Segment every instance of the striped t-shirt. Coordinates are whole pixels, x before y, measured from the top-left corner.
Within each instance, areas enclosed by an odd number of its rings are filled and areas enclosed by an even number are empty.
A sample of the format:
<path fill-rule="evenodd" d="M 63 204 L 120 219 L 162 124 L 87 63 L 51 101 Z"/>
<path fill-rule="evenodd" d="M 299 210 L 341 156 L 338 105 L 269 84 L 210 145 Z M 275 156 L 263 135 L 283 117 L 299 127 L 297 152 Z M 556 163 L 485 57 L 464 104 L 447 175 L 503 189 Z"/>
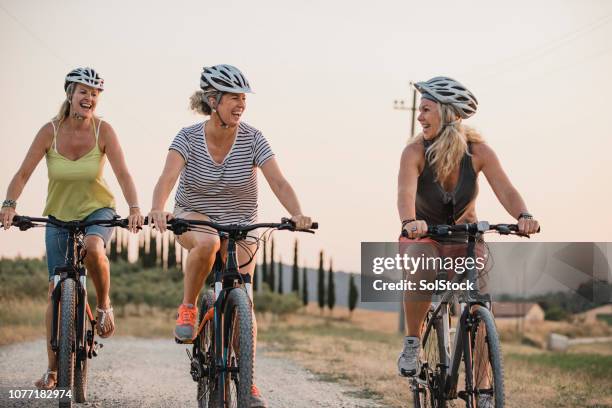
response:
<path fill-rule="evenodd" d="M 184 159 L 186 164 L 181 174 L 175 200 L 177 206 L 185 210 L 205 214 L 215 222 L 223 224 L 251 224 L 257 221 L 257 174 L 256 167 L 260 167 L 274 155 L 267 141 L 260 131 L 245 123 L 241 122 L 238 127 L 236 138 L 232 147 L 221 164 L 215 162 L 209 154 L 204 133 L 205 122 L 181 129 L 168 149 L 177 151 Z"/>

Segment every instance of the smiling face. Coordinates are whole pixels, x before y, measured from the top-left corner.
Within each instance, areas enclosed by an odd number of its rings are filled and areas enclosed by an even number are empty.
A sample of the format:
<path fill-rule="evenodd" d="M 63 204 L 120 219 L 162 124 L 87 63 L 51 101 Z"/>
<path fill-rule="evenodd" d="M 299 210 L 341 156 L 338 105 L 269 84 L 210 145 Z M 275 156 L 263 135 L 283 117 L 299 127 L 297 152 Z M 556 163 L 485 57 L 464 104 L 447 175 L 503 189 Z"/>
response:
<path fill-rule="evenodd" d="M 418 120 L 422 127 L 425 139 L 432 139 L 437 135 L 440 128 L 441 120 L 438 103 L 428 99 L 422 98 L 420 102 Z"/>
<path fill-rule="evenodd" d="M 225 93 L 222 97 L 216 109 L 221 118 L 225 124 L 231 127 L 237 126 L 239 124 L 241 116 L 246 108 L 246 94 L 242 93 Z"/>
<path fill-rule="evenodd" d="M 71 108 L 70 113 L 71 115 L 75 114 L 85 119 L 88 119 L 93 117 L 97 103 L 100 91 L 98 89 L 78 83 L 76 83 L 71 99 Z"/>

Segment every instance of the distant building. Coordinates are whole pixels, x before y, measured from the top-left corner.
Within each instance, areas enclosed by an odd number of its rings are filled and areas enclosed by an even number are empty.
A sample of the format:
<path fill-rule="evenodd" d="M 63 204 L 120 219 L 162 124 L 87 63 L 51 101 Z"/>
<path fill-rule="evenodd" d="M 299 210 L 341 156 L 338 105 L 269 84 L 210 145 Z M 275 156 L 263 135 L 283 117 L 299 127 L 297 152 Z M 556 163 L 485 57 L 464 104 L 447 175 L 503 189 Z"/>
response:
<path fill-rule="evenodd" d="M 523 322 L 537 322 L 544 321 L 545 312 L 537 303 L 525 302 L 494 302 L 492 310 L 495 317 L 495 321 L 498 323 L 516 323 L 520 321 Z"/>

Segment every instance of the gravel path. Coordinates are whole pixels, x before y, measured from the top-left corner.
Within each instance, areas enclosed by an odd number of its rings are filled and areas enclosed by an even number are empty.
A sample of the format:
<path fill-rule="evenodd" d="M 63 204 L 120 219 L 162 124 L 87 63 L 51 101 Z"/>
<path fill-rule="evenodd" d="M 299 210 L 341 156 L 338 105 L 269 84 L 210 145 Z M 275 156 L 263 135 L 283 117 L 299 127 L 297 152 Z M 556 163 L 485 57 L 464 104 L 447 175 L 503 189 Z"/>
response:
<path fill-rule="evenodd" d="M 104 347 L 99 357 L 90 360 L 89 403 L 76 405 L 80 407 L 195 407 L 196 387 L 188 372 L 188 362 L 184 346 L 180 346 L 169 340 L 120 337 L 103 341 Z M 294 408 L 327 407 L 333 408 L 348 407 L 380 407 L 375 401 L 359 398 L 358 390 L 332 383 L 320 381 L 311 373 L 291 361 L 266 355 L 265 351 L 259 351 L 257 358 L 257 383 L 260 390 L 267 399 L 270 407 Z M 0 407 L 56 407 L 57 403 L 50 400 L 10 400 L 8 389 L 32 389 L 32 382 L 40 376 L 46 366 L 46 356 L 43 340 L 0 347 Z"/>

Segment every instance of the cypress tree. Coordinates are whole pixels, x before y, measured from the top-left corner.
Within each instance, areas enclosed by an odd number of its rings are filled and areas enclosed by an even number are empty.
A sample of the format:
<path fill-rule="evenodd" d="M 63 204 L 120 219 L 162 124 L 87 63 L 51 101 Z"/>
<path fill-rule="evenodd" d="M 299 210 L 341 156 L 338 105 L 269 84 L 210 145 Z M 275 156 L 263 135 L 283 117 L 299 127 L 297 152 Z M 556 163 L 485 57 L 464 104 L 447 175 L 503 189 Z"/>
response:
<path fill-rule="evenodd" d="M 358 298 L 358 290 L 356 285 L 355 282 L 354 274 L 352 273 L 350 274 L 349 285 L 349 292 L 348 296 L 349 314 L 350 318 L 352 318 L 353 312 L 356 307 Z"/>
<path fill-rule="evenodd" d="M 307 305 L 309 301 L 308 286 L 308 272 L 306 266 L 303 267 L 302 275 L 303 273 L 302 280 L 302 301 L 304 306 L 308 306 Z"/>
<path fill-rule="evenodd" d="M 118 258 L 117 253 L 117 247 L 116 245 L 118 230 L 119 227 L 115 227 L 113 237 L 111 240 L 110 245 L 110 255 L 109 257 L 111 262 L 116 262 Z"/>
<path fill-rule="evenodd" d="M 264 284 L 268 284 L 269 279 L 268 274 L 267 253 L 267 242 L 265 239 L 263 242 L 263 251 L 262 272 L 262 289 Z"/>
<path fill-rule="evenodd" d="M 273 292 L 276 290 L 275 281 L 275 272 L 274 251 L 274 242 L 275 241 L 271 240 L 270 257 L 269 283 L 268 281 L 268 283 L 271 291 Z"/>
<path fill-rule="evenodd" d="M 168 269 L 172 269 L 176 268 L 176 246 L 174 233 L 169 235 L 168 244 L 168 254 L 167 263 Z"/>
<path fill-rule="evenodd" d="M 330 259 L 328 278 L 327 304 L 330 310 L 330 312 L 334 310 L 333 309 L 335 305 L 335 286 L 334 275 L 332 265 L 332 260 Z"/>
<path fill-rule="evenodd" d="M 150 243 L 149 258 L 149 267 L 154 268 L 157 264 L 157 232 L 152 232 Z"/>
<path fill-rule="evenodd" d="M 319 267 L 318 272 L 317 292 L 318 300 L 318 304 L 322 313 L 325 306 L 325 278 L 324 273 L 325 275 L 323 264 L 323 251 L 320 251 Z"/>
<path fill-rule="evenodd" d="M 279 294 L 283 294 L 284 293 L 283 288 L 283 274 L 284 276 L 283 270 L 283 266 L 282 261 L 280 255 L 279 257 L 278 265 L 279 281 L 278 292 Z"/>
<path fill-rule="evenodd" d="M 259 279 L 259 267 L 256 261 L 256 259 L 254 259 L 253 262 L 255 262 L 255 266 L 254 268 L 252 285 L 253 291 L 258 291 L 259 287 L 258 281 Z"/>
<path fill-rule="evenodd" d="M 298 242 L 296 238 L 294 245 L 293 270 L 292 268 L 292 292 L 299 294 L 299 278 L 298 255 Z"/>
<path fill-rule="evenodd" d="M 123 259 L 126 263 L 129 262 L 128 256 L 129 240 L 129 231 L 128 233 L 126 229 L 125 233 L 122 232 L 122 238 L 121 240 L 122 244 L 121 259 Z"/>

